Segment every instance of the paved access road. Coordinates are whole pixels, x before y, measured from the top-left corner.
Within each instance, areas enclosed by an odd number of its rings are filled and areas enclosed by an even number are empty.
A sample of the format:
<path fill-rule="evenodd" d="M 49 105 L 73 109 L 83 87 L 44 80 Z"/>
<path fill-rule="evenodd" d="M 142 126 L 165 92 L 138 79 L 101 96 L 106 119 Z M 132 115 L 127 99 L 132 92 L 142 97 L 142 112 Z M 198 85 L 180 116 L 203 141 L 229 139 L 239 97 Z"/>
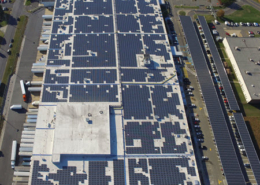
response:
<path fill-rule="evenodd" d="M 27 104 L 23 102 L 19 80 L 23 79 L 24 80 L 31 80 L 33 75 L 30 70 L 31 70 L 32 63 L 36 62 L 37 48 L 39 41 L 42 25 L 42 16 L 44 13 L 44 9 L 42 9 L 33 14 L 29 15 L 29 19 L 27 25 L 25 33 L 24 45 L 22 45 L 21 52 L 21 59 L 17 66 L 17 71 L 15 75 L 13 75 L 9 88 L 8 95 L 6 102 L 5 108 L 8 109 L 9 105 L 16 104 L 22 104 L 25 109 L 21 112 L 9 111 L 5 116 L 7 123 L 6 123 L 1 136 L 3 139 L 1 150 L 3 155 L 0 159 L 0 185 L 9 185 L 12 183 L 13 171 L 11 168 L 10 164 L 12 141 L 16 140 L 20 143 L 22 128 L 23 130 L 23 124 L 25 121 L 25 115 L 24 113 L 27 108 Z M 19 0 L 15 1 L 19 3 Z"/>
<path fill-rule="evenodd" d="M 2 79 L 6 64 L 8 56 L 7 51 L 9 48 L 9 44 L 13 38 L 14 36 L 17 24 L 17 18 L 20 17 L 24 9 L 24 1 L 22 0 L 16 0 L 14 4 L 13 5 L 12 12 L 10 16 L 9 21 L 4 38 L 1 44 L 0 55 L 0 79 Z M 11 5 L 7 5 L 6 3 L 6 7 L 8 7 Z M 2 4 L 2 6 L 5 6 L 5 4 Z"/>

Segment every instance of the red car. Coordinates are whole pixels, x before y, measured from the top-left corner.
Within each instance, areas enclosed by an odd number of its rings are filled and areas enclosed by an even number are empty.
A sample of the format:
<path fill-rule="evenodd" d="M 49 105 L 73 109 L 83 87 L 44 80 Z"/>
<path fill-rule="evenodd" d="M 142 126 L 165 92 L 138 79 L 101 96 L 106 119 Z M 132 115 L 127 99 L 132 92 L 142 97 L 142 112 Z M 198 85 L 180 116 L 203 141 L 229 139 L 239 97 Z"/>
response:
<path fill-rule="evenodd" d="M 223 87 L 221 86 L 218 88 L 221 90 L 223 90 Z"/>
<path fill-rule="evenodd" d="M 217 28 L 213 25 L 212 24 L 211 29 L 215 29 Z"/>
<path fill-rule="evenodd" d="M 230 36 L 230 34 L 226 32 L 226 35 L 229 36 Z"/>
<path fill-rule="evenodd" d="M 224 98 L 224 103 L 228 103 L 227 98 Z"/>

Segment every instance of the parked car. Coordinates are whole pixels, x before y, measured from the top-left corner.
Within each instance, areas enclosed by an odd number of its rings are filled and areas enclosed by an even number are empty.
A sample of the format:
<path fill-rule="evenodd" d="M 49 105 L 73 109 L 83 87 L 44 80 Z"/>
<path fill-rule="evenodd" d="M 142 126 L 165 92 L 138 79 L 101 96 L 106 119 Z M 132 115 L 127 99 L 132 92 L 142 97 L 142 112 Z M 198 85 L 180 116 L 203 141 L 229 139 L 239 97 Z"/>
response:
<path fill-rule="evenodd" d="M 204 142 L 204 139 L 199 138 L 198 141 L 200 142 Z"/>
<path fill-rule="evenodd" d="M 9 45 L 9 48 L 13 48 L 11 47 L 13 46 L 11 42 Z"/>
<path fill-rule="evenodd" d="M 7 52 L 10 56 L 11 53 L 11 50 L 9 49 L 8 48 Z"/>
<path fill-rule="evenodd" d="M 236 22 L 234 25 L 238 27 L 239 25 L 240 24 Z"/>
<path fill-rule="evenodd" d="M 202 160 L 207 160 L 210 159 L 206 156 L 202 156 Z"/>
<path fill-rule="evenodd" d="M 189 96 L 193 96 L 193 93 L 192 92 L 188 92 L 187 95 Z"/>
<path fill-rule="evenodd" d="M 254 32 L 252 31 L 248 31 L 248 34 L 254 34 Z"/>
<path fill-rule="evenodd" d="M 235 33 L 231 34 L 231 37 L 237 37 L 237 35 L 238 34 Z"/>
<path fill-rule="evenodd" d="M 226 32 L 226 35 L 229 36 L 230 36 L 230 34 Z"/>
<path fill-rule="evenodd" d="M 246 168 L 250 168 L 251 167 L 249 163 L 245 163 L 244 165 Z"/>
<path fill-rule="evenodd" d="M 200 126 L 198 125 L 194 125 L 195 128 L 200 128 Z"/>
<path fill-rule="evenodd" d="M 258 34 L 260 34 L 260 31 L 257 31 Z"/>

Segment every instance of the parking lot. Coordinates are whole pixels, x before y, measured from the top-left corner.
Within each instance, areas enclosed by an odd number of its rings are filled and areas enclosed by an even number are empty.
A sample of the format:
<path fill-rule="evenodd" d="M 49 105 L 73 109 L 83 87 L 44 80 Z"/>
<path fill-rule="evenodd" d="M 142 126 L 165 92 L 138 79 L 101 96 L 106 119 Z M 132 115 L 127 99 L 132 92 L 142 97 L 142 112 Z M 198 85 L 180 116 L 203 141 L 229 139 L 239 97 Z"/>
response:
<path fill-rule="evenodd" d="M 252 31 L 257 38 L 257 36 L 259 37 L 260 35 L 256 32 L 259 31 L 260 33 L 260 27 L 250 26 L 228 26 L 223 23 L 219 23 L 221 24 L 214 24 L 214 27 L 215 25 L 217 32 L 218 30 L 219 36 L 223 37 L 230 37 L 225 33 L 229 33 L 230 35 L 234 33 L 239 37 L 249 37 L 249 31 Z"/>

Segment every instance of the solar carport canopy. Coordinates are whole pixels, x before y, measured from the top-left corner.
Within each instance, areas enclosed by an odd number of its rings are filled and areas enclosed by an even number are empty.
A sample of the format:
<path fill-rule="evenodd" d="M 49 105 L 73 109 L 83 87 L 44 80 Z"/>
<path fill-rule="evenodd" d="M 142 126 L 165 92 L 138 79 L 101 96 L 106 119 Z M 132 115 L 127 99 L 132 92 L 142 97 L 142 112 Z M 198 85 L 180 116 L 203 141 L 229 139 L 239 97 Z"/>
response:
<path fill-rule="evenodd" d="M 245 149 L 246 151 L 246 153 L 250 163 L 252 171 L 253 171 L 257 184 L 260 184 L 260 163 L 255 149 L 249 133 L 243 117 L 242 113 L 234 113 L 235 122 L 236 122 L 238 130 L 239 133 Z"/>
<path fill-rule="evenodd" d="M 219 76 L 221 80 L 222 85 L 229 103 L 230 109 L 234 110 L 238 110 L 240 109 L 239 107 L 233 91 L 227 75 L 225 71 L 224 66 L 221 59 L 216 46 L 207 23 L 204 16 L 198 16 L 199 21 L 203 30 L 205 37 L 208 43 L 209 49 L 210 47 L 211 54 L 215 63 Z"/>
<path fill-rule="evenodd" d="M 180 20 L 183 28 L 192 58 L 197 74 L 198 79 L 200 84 L 203 95 L 214 134 L 223 168 L 226 178 L 228 185 L 242 185 L 246 184 L 234 147 L 228 130 L 227 125 L 214 85 L 207 66 L 207 63 L 194 26 L 192 21 L 190 17 L 186 16 L 180 16 Z"/>

